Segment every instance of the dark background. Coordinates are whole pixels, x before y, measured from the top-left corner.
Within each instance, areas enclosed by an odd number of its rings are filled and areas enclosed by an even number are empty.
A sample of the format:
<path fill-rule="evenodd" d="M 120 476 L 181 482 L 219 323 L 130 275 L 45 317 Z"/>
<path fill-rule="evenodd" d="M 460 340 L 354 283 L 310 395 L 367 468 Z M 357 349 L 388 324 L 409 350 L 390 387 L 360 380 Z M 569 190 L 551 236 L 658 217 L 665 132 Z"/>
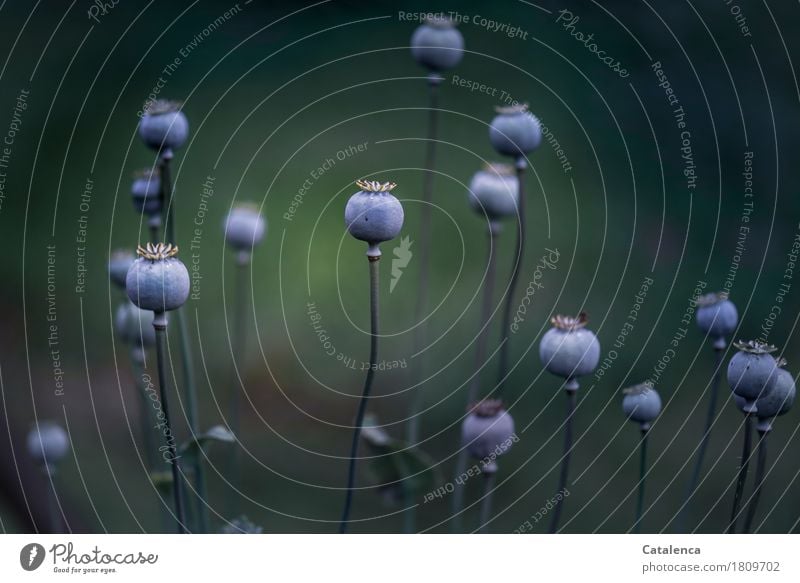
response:
<path fill-rule="evenodd" d="M 485 159 L 496 159 L 486 134 L 498 98 L 453 85 L 453 73 L 524 100 L 551 130 L 573 166 L 568 174 L 547 142 L 535 153 L 528 179 L 529 241 L 519 297 L 546 247 L 561 253 L 512 345 L 513 372 L 506 397 L 521 440 L 501 461 L 492 532 L 512 532 L 555 494 L 565 402 L 557 379 L 541 369 L 537 344 L 551 314 L 586 311 L 607 355 L 646 276 L 654 278 L 633 331 L 602 380 L 584 379 L 580 394 L 570 492 L 563 523 L 565 532 L 624 532 L 631 528 L 637 476 L 638 430 L 620 412 L 621 388 L 650 378 L 679 328 L 700 280 L 710 292 L 728 284 L 742 321 L 736 338 L 758 338 L 783 280 L 792 284 L 769 336 L 796 369 L 798 280 L 784 280 L 788 253 L 800 227 L 796 177 L 798 122 L 798 8 L 790 3 L 738 2 L 752 36 L 743 36 L 726 2 L 519 2 L 331 2 L 316 4 L 251 2 L 201 41 L 166 80 L 161 96 L 182 100 L 192 128 L 190 140 L 175 158 L 177 230 L 184 262 L 205 177 L 216 177 L 200 241 L 201 297 L 185 305 L 195 352 L 203 428 L 224 422 L 220 408 L 231 383 L 232 256 L 223 245 L 221 223 L 234 200 L 261 203 L 271 226 L 247 277 L 253 292 L 246 352 L 235 356 L 245 383 L 243 498 L 220 478 L 231 449 L 216 444 L 210 451 L 210 502 L 221 526 L 229 498 L 268 532 L 334 532 L 341 508 L 351 424 L 363 378 L 324 353 L 306 314 L 306 302 L 314 302 L 338 351 L 364 361 L 368 354 L 367 271 L 363 245 L 345 234 L 342 211 L 358 177 L 395 180 L 407 214 L 403 235 L 418 238 L 426 112 L 425 72 L 412 60 L 407 44 L 417 23 L 400 21 L 397 11 L 448 10 L 509 23 L 528 31 L 527 39 L 511 38 L 471 23 L 460 25 L 468 51 L 442 87 L 439 160 L 434 195 L 430 336 L 424 372 L 411 354 L 420 248 L 391 295 L 388 260 L 382 272 L 383 359 L 406 359 L 409 367 L 378 374 L 372 410 L 393 436 L 402 438 L 412 387 L 423 373 L 422 447 L 451 479 L 467 380 L 474 369 L 474 342 L 486 253 L 485 224 L 466 204 L 466 184 Z M 25 468 L 24 435 L 37 417 L 68 423 L 74 451 L 60 468 L 59 496 L 75 530 L 128 532 L 160 530 L 159 503 L 142 464 L 137 402 L 126 349 L 113 336 L 112 315 L 121 297 L 105 275 L 109 252 L 148 239 L 128 199 L 130 173 L 155 161 L 136 136 L 137 112 L 169 62 L 232 4 L 224 2 L 121 2 L 96 22 L 87 18 L 88 0 L 4 3 L 0 11 L 0 134 L 5 137 L 20 90 L 31 92 L 10 156 L 0 218 L 3 245 L 0 296 L 4 481 L 17 484 L 16 463 L 34 490 L 45 481 Z M 645 531 L 673 531 L 703 421 L 713 353 L 693 323 L 656 384 L 666 407 L 652 431 Z M 708 474 L 690 508 L 689 526 L 701 532 L 722 532 L 730 509 L 742 420 L 724 384 L 707 463 Z M 788 532 L 799 517 L 797 412 L 779 419 L 771 438 L 770 472 L 760 511 L 761 532 Z M 354 532 L 399 532 L 403 519 L 372 487 L 356 494 Z M 56 397 L 47 340 L 47 245 L 55 245 L 57 321 L 66 389 Z M 659 60 L 686 114 L 697 177 L 696 190 L 687 190 L 679 131 L 651 65 Z M 555 21 L 562 8 L 581 17 L 575 25 L 631 72 L 621 79 Z M 293 196 L 314 169 L 349 146 L 367 142 L 367 151 L 337 162 L 310 187 L 292 222 L 283 219 Z M 448 533 L 449 499 L 420 505 L 419 528 Z M 88 215 L 86 291 L 76 294 L 78 217 Z M 745 204 L 744 153 L 753 151 L 753 203 L 743 247 L 736 251 Z M 512 227 L 500 239 L 500 288 L 504 287 L 513 255 Z M 3 531 L 29 530 L 6 497 L 0 507 Z M 182 399 L 172 399 L 179 433 L 186 438 Z M 79 210 L 87 177 L 94 181 L 89 211 Z M 468 510 L 465 527 L 477 528 L 477 505 Z M 486 366 L 485 391 L 491 389 L 496 361 Z M 475 501 L 481 482 L 467 484 L 467 500 Z M 362 464 L 359 485 L 374 485 Z M 494 320 L 492 351 L 500 334 Z"/>

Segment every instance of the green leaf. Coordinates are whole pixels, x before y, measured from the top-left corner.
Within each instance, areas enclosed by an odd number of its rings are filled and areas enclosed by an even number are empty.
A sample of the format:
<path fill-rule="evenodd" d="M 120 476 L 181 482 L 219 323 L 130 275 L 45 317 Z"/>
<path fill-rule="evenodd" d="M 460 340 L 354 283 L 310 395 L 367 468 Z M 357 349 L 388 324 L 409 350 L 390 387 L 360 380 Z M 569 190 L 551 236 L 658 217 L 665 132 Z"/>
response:
<path fill-rule="evenodd" d="M 419 448 L 410 448 L 406 442 L 393 438 L 384 430 L 376 425 L 375 417 L 370 415 L 366 417 L 362 437 L 370 450 L 370 454 L 375 457 L 370 459 L 368 468 L 373 480 L 377 483 L 383 493 L 389 494 L 389 498 L 399 500 L 407 493 L 414 497 L 434 489 L 442 480 L 436 461 Z"/>

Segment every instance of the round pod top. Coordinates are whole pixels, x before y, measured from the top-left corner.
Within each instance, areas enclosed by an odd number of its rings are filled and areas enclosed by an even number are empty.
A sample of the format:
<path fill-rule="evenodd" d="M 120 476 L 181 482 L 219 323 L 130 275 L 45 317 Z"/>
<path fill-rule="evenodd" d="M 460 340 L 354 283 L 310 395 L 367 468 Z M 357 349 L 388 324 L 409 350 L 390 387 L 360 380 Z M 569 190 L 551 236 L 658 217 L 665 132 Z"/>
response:
<path fill-rule="evenodd" d="M 240 203 L 232 208 L 226 217 L 224 223 L 225 239 L 227 244 L 236 251 L 252 251 L 254 247 L 262 241 L 266 232 L 267 224 L 265 219 L 261 214 L 257 205 L 250 203 Z"/>
<path fill-rule="evenodd" d="M 623 389 L 623 395 L 622 408 L 624 413 L 630 420 L 635 421 L 641 424 L 643 430 L 649 429 L 650 425 L 657 417 L 661 413 L 662 403 L 659 395 L 649 382 L 647 382 Z"/>
<path fill-rule="evenodd" d="M 160 173 L 158 168 L 145 168 L 134 173 L 131 188 L 131 195 L 134 208 L 137 212 L 142 213 L 149 217 L 161 215 L 163 205 L 161 191 Z"/>
<path fill-rule="evenodd" d="M 539 351 L 541 362 L 548 371 L 569 381 L 564 387 L 568 390 L 578 389 L 575 379 L 593 372 L 599 363 L 600 353 L 600 345 L 594 333 L 587 329 L 588 317 L 584 312 L 577 317 L 558 315 L 551 318 L 552 328 L 546 332 L 542 338 Z"/>
<path fill-rule="evenodd" d="M 27 435 L 27 448 L 30 455 L 36 462 L 51 467 L 55 466 L 68 453 L 70 445 L 69 438 L 65 430 L 58 424 L 52 421 L 40 421 L 34 425 Z"/>
<path fill-rule="evenodd" d="M 360 190 L 349 198 L 345 210 L 345 221 L 348 231 L 354 238 L 367 242 L 370 247 L 367 255 L 374 256 L 380 256 L 380 251 L 376 248 L 379 243 L 393 239 L 398 235 L 403 226 L 404 216 L 403 208 L 398 199 L 390 193 L 397 185 L 391 182 L 382 183 L 375 181 L 360 180 L 355 182 Z"/>
<path fill-rule="evenodd" d="M 519 181 L 512 166 L 499 163 L 487 163 L 483 169 L 476 172 L 470 183 L 468 195 L 470 204 L 475 211 L 486 216 L 491 222 L 514 216 L 517 212 L 519 189 Z"/>
<path fill-rule="evenodd" d="M 132 302 L 140 308 L 158 313 L 174 310 L 183 305 L 189 296 L 190 280 L 186 267 L 176 256 L 178 248 L 170 244 L 160 243 L 156 244 L 148 243 L 145 248 L 138 247 L 137 253 L 140 257 L 133 263 L 127 274 L 126 286 L 128 295 Z"/>
<path fill-rule="evenodd" d="M 171 151 L 181 147 L 186 142 L 189 132 L 188 120 L 182 110 L 182 102 L 158 99 L 149 103 L 145 109 L 139 124 L 139 136 L 148 147 L 157 151 Z"/>
<path fill-rule="evenodd" d="M 496 459 L 507 452 L 517 440 L 512 417 L 506 410 L 501 399 L 485 399 L 471 406 L 462 424 L 462 446 L 467 448 L 471 456 L 481 461 L 483 471 L 489 473 L 497 471 Z"/>
<path fill-rule="evenodd" d="M 109 276 L 112 283 L 123 290 L 126 285 L 126 279 L 128 270 L 135 260 L 134 254 L 127 250 L 115 250 L 111 255 L 108 265 Z"/>
<path fill-rule="evenodd" d="M 755 400 L 768 395 L 771 391 L 777 377 L 777 363 L 771 353 L 777 350 L 775 346 L 753 340 L 745 342 L 741 340 L 733 344 L 738 350 L 729 363 L 727 371 L 727 380 L 732 391 L 747 401 L 748 412 L 755 413 Z"/>
<path fill-rule="evenodd" d="M 527 103 L 496 108 L 497 114 L 490 124 L 489 133 L 490 142 L 498 153 L 517 158 L 525 156 L 540 146 L 542 136 L 541 125 L 538 119 L 528 111 Z"/>
<path fill-rule="evenodd" d="M 411 54 L 418 63 L 432 72 L 442 72 L 453 68 L 460 62 L 463 56 L 464 43 L 462 34 L 456 29 L 452 20 L 448 18 L 436 17 L 429 18 L 414 31 L 411 41 Z"/>
<path fill-rule="evenodd" d="M 738 313 L 734 304 L 729 300 L 727 292 L 713 292 L 698 297 L 696 301 L 697 310 L 696 315 L 697 324 L 701 331 L 708 335 L 714 343 L 715 348 L 725 348 L 726 340 L 736 329 L 738 322 Z"/>

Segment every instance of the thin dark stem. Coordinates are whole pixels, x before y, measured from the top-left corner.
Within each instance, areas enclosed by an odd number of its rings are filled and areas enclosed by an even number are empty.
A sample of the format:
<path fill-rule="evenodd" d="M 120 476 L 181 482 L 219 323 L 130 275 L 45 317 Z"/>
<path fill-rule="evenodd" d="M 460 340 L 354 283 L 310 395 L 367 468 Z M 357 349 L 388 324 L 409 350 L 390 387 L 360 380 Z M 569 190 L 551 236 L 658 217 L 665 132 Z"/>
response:
<path fill-rule="evenodd" d="M 355 482 L 358 448 L 364 417 L 372 386 L 378 355 L 379 313 L 379 257 L 369 256 L 370 278 L 370 305 L 371 325 L 370 360 L 362 395 L 357 412 L 350 451 L 347 489 L 345 503 L 340 524 L 339 532 L 343 534 L 346 532 L 351 508 Z"/>
<path fill-rule="evenodd" d="M 516 250 L 503 311 L 497 387 L 496 394 L 500 396 L 504 390 L 509 368 L 510 348 L 509 334 L 511 323 L 512 306 L 515 300 L 515 292 L 523 260 L 526 240 L 525 199 L 524 184 L 525 159 L 517 159 L 516 169 L 518 182 L 518 208 L 519 222 L 517 234 Z"/>
<path fill-rule="evenodd" d="M 151 220 L 148 225 L 150 236 L 150 240 L 153 244 L 157 244 L 160 240 L 160 228 L 158 223 Z"/>
<path fill-rule="evenodd" d="M 420 249 L 419 268 L 419 275 L 415 313 L 415 321 L 417 325 L 414 336 L 414 353 L 419 352 L 425 343 L 427 327 L 423 321 L 426 315 L 428 304 L 431 227 L 431 204 L 433 195 L 434 171 L 436 160 L 436 143 L 438 124 L 438 98 L 440 78 L 431 75 L 428 84 L 428 133 L 426 145 L 425 166 L 422 197 L 423 203 L 421 211 L 419 238 L 420 244 L 416 247 Z M 411 404 L 407 429 L 407 440 L 413 447 L 419 440 L 419 419 L 418 413 L 421 404 L 422 386 L 416 388 Z M 418 366 L 419 376 L 424 377 L 424 367 Z"/>
<path fill-rule="evenodd" d="M 240 378 L 237 372 L 235 359 L 239 358 L 239 362 L 244 363 L 243 352 L 246 345 L 245 340 L 246 329 L 245 322 L 247 299 L 248 298 L 246 280 L 247 273 L 246 268 L 247 262 L 241 260 L 237 257 L 234 294 L 235 304 L 233 308 L 234 313 L 232 347 L 231 385 L 229 391 L 229 406 L 230 428 L 234 435 L 239 439 L 241 422 L 240 415 Z M 241 478 L 241 449 L 237 445 L 231 457 L 230 481 L 238 488 Z M 235 499 L 231 495 L 231 503 L 235 504 Z"/>
<path fill-rule="evenodd" d="M 747 507 L 747 513 L 743 533 L 750 534 L 753 521 L 755 517 L 762 489 L 765 479 L 765 473 L 767 457 L 767 441 L 768 431 L 758 429 L 759 439 L 757 449 L 757 460 L 754 490 Z"/>
<path fill-rule="evenodd" d="M 724 348 L 715 347 L 715 363 L 704 429 L 695 462 L 690 481 L 687 487 L 684 504 L 679 514 L 678 521 L 678 531 L 682 532 L 684 529 L 685 520 L 691 500 L 697 488 L 699 482 L 706 453 L 710 439 L 711 432 L 716 412 L 716 406 L 718 395 L 718 390 L 722 373 L 721 366 L 724 352 Z"/>
<path fill-rule="evenodd" d="M 175 311 L 175 321 L 178 327 L 183 378 L 185 383 L 185 391 L 187 422 L 193 437 L 198 435 L 198 419 L 196 386 L 194 374 L 193 356 L 189 340 L 188 330 L 184 317 L 182 308 Z M 159 162 L 163 209 L 163 221 L 166 243 L 177 244 L 175 231 L 173 189 L 171 178 L 171 162 L 173 154 L 168 150 L 161 153 Z M 193 466 L 195 485 L 197 496 L 197 511 L 200 523 L 198 528 L 202 532 L 207 532 L 209 520 L 206 502 L 206 487 L 201 455 L 194 457 Z"/>
<path fill-rule="evenodd" d="M 564 436 L 564 453 L 562 459 L 558 488 L 556 493 L 560 493 L 566 490 L 573 439 L 573 419 L 576 407 L 577 394 L 577 390 L 567 389 L 568 404 Z M 548 532 L 552 534 L 557 532 L 564 501 L 562 496 L 562 499 L 556 501 Z"/>
<path fill-rule="evenodd" d="M 734 496 L 733 506 L 729 523 L 725 532 L 729 534 L 735 533 L 736 525 L 740 512 L 739 510 L 747 476 L 750 455 L 751 451 L 752 429 L 753 423 L 751 414 L 746 413 L 745 417 L 742 456 Z"/>
<path fill-rule="evenodd" d="M 488 523 L 492 512 L 492 503 L 495 480 L 495 472 L 488 472 L 484 474 L 484 494 L 481 506 L 479 528 L 478 532 L 482 534 L 488 533 L 489 531 Z"/>
<path fill-rule="evenodd" d="M 164 315 L 157 315 L 154 324 L 156 335 L 156 343 L 158 374 L 162 410 L 164 415 L 164 425 L 169 431 L 169 437 L 167 441 L 167 446 L 170 456 L 170 463 L 173 480 L 173 489 L 177 522 L 177 530 L 179 534 L 186 534 L 186 523 L 183 498 L 182 475 L 176 444 L 174 429 L 171 424 L 169 416 L 166 365 L 166 319 Z M 160 317 L 164 323 L 157 323 Z"/>
<path fill-rule="evenodd" d="M 434 172 L 436 164 L 436 143 L 438 127 L 438 104 L 439 88 L 442 78 L 432 74 L 428 76 L 428 117 L 425 162 L 425 171 L 423 179 L 422 204 L 419 236 L 420 266 L 415 313 L 415 321 L 417 325 L 414 335 L 414 354 L 419 353 L 425 343 L 427 334 L 427 325 L 423 321 L 427 312 L 428 300 L 431 229 L 431 204 L 433 196 Z M 419 442 L 420 423 L 419 414 L 422 404 L 422 386 L 417 386 L 411 398 L 406 429 L 406 440 L 412 448 Z M 404 514 L 404 532 L 409 533 L 416 531 L 416 512 L 410 489 L 404 485 L 404 501 L 407 509 Z M 417 369 L 419 378 L 423 380 L 425 373 L 424 358 L 421 354 L 418 358 Z"/>
<path fill-rule="evenodd" d="M 494 295 L 494 285 L 496 277 L 496 242 L 498 234 L 497 228 L 489 227 L 489 243 L 486 279 L 484 287 L 478 335 L 476 346 L 476 370 L 468 391 L 466 405 L 468 406 L 476 400 L 480 384 L 480 369 L 483 365 L 486 357 L 492 302 Z M 463 485 L 457 485 L 452 497 L 451 510 L 452 519 L 451 528 L 453 533 L 460 533 L 462 526 L 462 517 L 461 513 L 464 501 L 464 489 Z M 468 459 L 468 449 L 461 447 L 457 457 L 454 479 L 454 483 L 459 484 L 455 480 L 465 472 Z"/>
<path fill-rule="evenodd" d="M 48 510 L 50 522 L 51 533 L 55 534 L 62 533 L 63 529 L 63 525 L 58 507 L 57 493 L 55 485 L 57 472 L 53 466 L 45 466 L 44 472 L 48 477 L 49 486 L 47 494 L 48 504 Z"/>
<path fill-rule="evenodd" d="M 645 488 L 647 464 L 647 447 L 648 429 L 643 428 L 641 432 L 640 447 L 640 459 L 639 474 L 638 495 L 636 509 L 636 518 L 633 531 L 638 534 L 641 530 L 645 492 Z"/>

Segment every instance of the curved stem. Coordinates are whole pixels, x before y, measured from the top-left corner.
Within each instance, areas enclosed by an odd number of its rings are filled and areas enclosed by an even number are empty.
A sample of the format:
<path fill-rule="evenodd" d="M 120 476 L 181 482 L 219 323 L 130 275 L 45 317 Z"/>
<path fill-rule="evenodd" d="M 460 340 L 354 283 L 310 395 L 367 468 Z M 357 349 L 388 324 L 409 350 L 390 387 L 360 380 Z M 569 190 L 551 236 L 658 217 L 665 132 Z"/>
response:
<path fill-rule="evenodd" d="M 481 506 L 479 528 L 478 532 L 484 534 L 489 532 L 488 522 L 491 516 L 494 485 L 495 483 L 495 472 L 486 472 L 484 475 L 484 494 Z"/>
<path fill-rule="evenodd" d="M 733 506 L 729 523 L 725 532 L 729 534 L 735 533 L 736 525 L 740 511 L 739 510 L 748 470 L 749 460 L 751 451 L 752 429 L 752 415 L 746 412 L 745 417 L 742 456 L 734 496 Z"/>
<path fill-rule="evenodd" d="M 469 387 L 466 404 L 468 408 L 477 398 L 480 380 L 480 370 L 486 359 L 487 346 L 493 296 L 496 270 L 496 240 L 499 232 L 490 226 L 489 231 L 489 244 L 486 276 L 476 348 L 476 370 Z M 461 514 L 464 498 L 464 490 L 463 485 L 457 485 L 452 497 L 451 510 L 452 519 L 451 528 L 453 533 L 460 533 L 462 528 L 462 518 Z M 455 480 L 465 472 L 468 460 L 468 450 L 462 446 L 457 457 L 454 479 L 454 483 L 459 484 Z"/>
<path fill-rule="evenodd" d="M 240 431 L 240 376 L 237 372 L 235 360 L 238 356 L 240 362 L 244 363 L 243 353 L 246 345 L 245 340 L 246 329 L 245 322 L 245 310 L 248 300 L 246 280 L 246 267 L 248 262 L 237 256 L 234 296 L 235 300 L 232 345 L 231 383 L 229 391 L 229 408 L 230 428 L 238 442 Z M 238 489 L 241 479 L 241 449 L 237 443 L 230 461 L 230 480 Z M 231 511 L 235 513 L 237 499 L 230 495 L 229 500 L 232 506 Z"/>
<path fill-rule="evenodd" d="M 436 162 L 436 143 L 438 127 L 438 100 L 439 88 L 442 78 L 432 73 L 428 78 L 428 112 L 427 135 L 422 197 L 423 203 L 421 211 L 419 238 L 420 259 L 419 264 L 420 273 L 418 281 L 417 300 L 415 311 L 415 321 L 417 325 L 414 336 L 414 348 L 413 353 L 417 354 L 425 343 L 427 327 L 423 320 L 426 315 L 428 304 L 429 270 L 430 259 L 429 254 L 431 235 L 431 203 L 433 195 L 434 173 Z M 406 440 L 412 448 L 419 442 L 420 423 L 419 414 L 422 402 L 422 386 L 417 386 L 411 399 L 406 427 Z M 404 502 L 408 509 L 404 514 L 404 532 L 409 533 L 416 531 L 416 512 L 411 493 L 408 488 L 404 488 Z M 420 354 L 417 367 L 419 378 L 423 379 L 425 374 L 424 357 Z"/>
<path fill-rule="evenodd" d="M 647 428 L 642 428 L 640 443 L 640 459 L 639 474 L 638 495 L 636 509 L 636 518 L 633 531 L 638 534 L 641 530 L 641 525 L 643 513 L 647 464 L 647 438 L 649 432 Z"/>
<path fill-rule="evenodd" d="M 523 157 L 516 161 L 516 170 L 518 181 L 518 204 L 519 226 L 517 233 L 516 250 L 505 301 L 502 324 L 497 387 L 496 391 L 498 398 L 502 393 L 506 383 L 509 366 L 510 348 L 509 334 L 511 323 L 512 306 L 515 298 L 515 292 L 524 256 L 526 236 L 524 174 L 526 163 Z"/>
<path fill-rule="evenodd" d="M 183 308 L 179 308 L 175 313 L 175 320 L 178 327 L 183 378 L 185 383 L 185 391 L 187 418 L 188 425 L 193 438 L 198 435 L 198 428 L 197 397 L 194 373 L 193 356 L 189 340 L 187 327 L 183 314 Z M 167 243 L 177 244 L 175 231 L 173 189 L 171 178 L 171 162 L 173 155 L 170 150 L 166 150 L 159 156 L 159 162 L 163 209 L 163 221 L 165 237 Z M 200 523 L 198 528 L 202 532 L 207 532 L 209 519 L 206 501 L 206 487 L 201 455 L 197 455 L 193 462 L 194 477 L 197 494 L 197 511 Z"/>
<path fill-rule="evenodd" d="M 716 406 L 720 381 L 722 374 L 721 366 L 724 352 L 724 347 L 714 347 L 715 355 L 715 364 L 704 429 L 692 473 L 685 495 L 685 501 L 678 518 L 678 531 L 683 532 L 686 515 L 691 500 L 697 488 L 699 481 L 707 449 L 716 412 Z"/>
<path fill-rule="evenodd" d="M 573 438 L 573 419 L 576 407 L 577 389 L 567 389 L 568 404 L 564 436 L 564 452 L 562 460 L 557 494 L 566 490 Z M 564 501 L 563 497 L 556 501 L 548 532 L 552 534 L 557 532 Z"/>
<path fill-rule="evenodd" d="M 340 524 L 339 532 L 343 534 L 347 529 L 355 482 L 358 447 L 366 408 L 371 390 L 378 358 L 379 301 L 379 262 L 380 256 L 368 256 L 370 271 L 370 305 L 371 325 L 370 360 L 362 395 L 355 422 L 350 452 L 347 489 L 345 503 Z"/>
<path fill-rule="evenodd" d="M 748 504 L 746 518 L 743 532 L 746 534 L 750 533 L 752 525 L 756 512 L 765 478 L 765 474 L 767 455 L 767 441 L 768 431 L 758 429 L 759 439 L 757 447 L 758 452 L 757 459 L 755 481 L 754 491 Z"/>
<path fill-rule="evenodd" d="M 183 501 L 182 474 L 180 468 L 174 431 L 170 421 L 168 405 L 166 365 L 166 314 L 156 314 L 153 323 L 156 333 L 156 346 L 158 373 L 161 405 L 164 416 L 164 427 L 170 433 L 166 441 L 170 457 L 170 463 L 173 480 L 173 489 L 177 522 L 177 530 L 179 534 L 186 534 L 184 505 Z"/>

